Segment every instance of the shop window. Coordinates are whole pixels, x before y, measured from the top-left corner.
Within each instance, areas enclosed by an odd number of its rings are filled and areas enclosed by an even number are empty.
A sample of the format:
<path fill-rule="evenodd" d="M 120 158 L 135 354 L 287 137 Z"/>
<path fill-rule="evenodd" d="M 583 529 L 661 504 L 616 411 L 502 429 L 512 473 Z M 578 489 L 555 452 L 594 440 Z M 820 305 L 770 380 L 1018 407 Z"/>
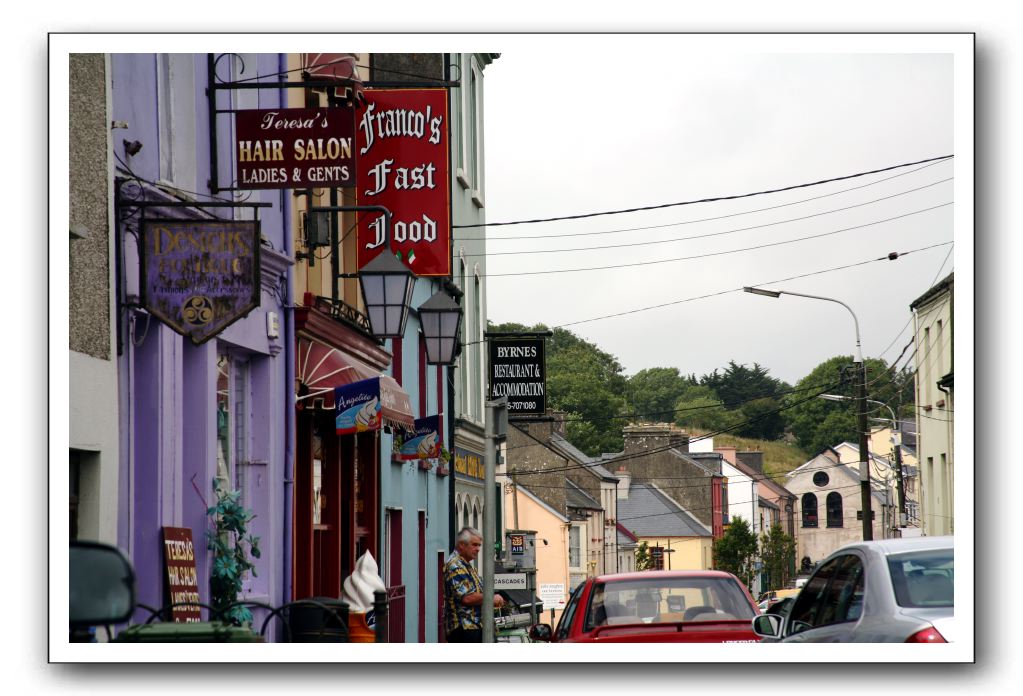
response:
<path fill-rule="evenodd" d="M 581 567 L 581 527 L 577 525 L 572 525 L 569 530 L 569 565 L 572 569 Z"/>
<path fill-rule="evenodd" d="M 811 493 L 805 493 L 802 497 L 802 526 L 805 528 L 814 528 L 818 527 L 817 499 L 815 494 Z"/>
<path fill-rule="evenodd" d="M 248 363 L 225 353 L 218 357 L 218 376 L 216 400 L 217 406 L 217 477 L 226 489 L 241 491 L 243 504 L 247 502 L 245 486 L 249 430 L 248 425 Z"/>
<path fill-rule="evenodd" d="M 843 502 L 841 494 L 837 492 L 832 492 L 827 495 L 826 500 L 827 527 L 843 527 Z"/>

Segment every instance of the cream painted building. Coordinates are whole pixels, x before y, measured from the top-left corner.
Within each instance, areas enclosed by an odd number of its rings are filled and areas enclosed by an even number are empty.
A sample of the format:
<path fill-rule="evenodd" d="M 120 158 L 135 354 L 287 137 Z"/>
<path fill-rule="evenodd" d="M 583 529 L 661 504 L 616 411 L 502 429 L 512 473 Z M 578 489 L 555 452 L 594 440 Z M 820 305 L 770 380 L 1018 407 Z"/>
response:
<path fill-rule="evenodd" d="M 843 545 L 862 540 L 861 491 L 858 471 L 844 464 L 838 452 L 832 448 L 828 448 L 788 474 L 785 489 L 796 495 L 797 563 L 805 557 L 815 564 Z M 874 490 L 871 504 L 873 517 L 872 533 L 874 539 L 882 539 L 882 521 L 886 512 L 884 495 Z"/>
<path fill-rule="evenodd" d="M 537 569 L 536 584 L 537 588 L 545 584 L 563 584 L 566 590 L 565 601 L 569 590 L 569 552 L 570 520 L 531 492 L 524 485 L 504 485 L 505 497 L 503 507 L 505 529 L 527 529 L 536 531 L 536 565 Z M 561 609 L 555 611 L 553 626 L 560 619 Z M 516 526 L 513 515 L 517 508 L 518 524 Z M 545 612 L 544 622 L 550 618 L 549 612 Z"/>
<path fill-rule="evenodd" d="M 954 463 L 953 344 L 954 274 L 950 274 L 909 305 L 914 314 L 914 355 L 917 420 L 917 454 L 920 466 L 921 511 L 923 534 L 935 536 L 954 534 Z"/>

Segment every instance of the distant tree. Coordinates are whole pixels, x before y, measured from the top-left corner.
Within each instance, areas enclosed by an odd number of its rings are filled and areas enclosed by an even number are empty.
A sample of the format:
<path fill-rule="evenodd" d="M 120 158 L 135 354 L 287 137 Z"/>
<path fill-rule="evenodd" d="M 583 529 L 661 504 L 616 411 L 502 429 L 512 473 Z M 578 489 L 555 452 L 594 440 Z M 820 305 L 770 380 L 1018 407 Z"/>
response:
<path fill-rule="evenodd" d="M 694 385 L 686 388 L 676 402 L 675 407 L 675 422 L 680 426 L 698 430 L 715 431 L 730 427 L 738 421 L 738 414 L 725 408 L 711 387 L 699 385 Z"/>
<path fill-rule="evenodd" d="M 829 401 L 815 397 L 819 393 L 830 393 L 854 398 L 856 394 L 856 376 L 851 356 L 836 356 L 820 364 L 796 384 L 794 392 L 784 397 L 788 426 L 800 446 L 814 454 L 829 446 L 834 446 L 844 441 L 857 442 L 855 400 Z M 868 398 L 889 404 L 893 409 L 897 408 L 900 394 L 905 389 L 883 360 L 866 358 Z"/>
<path fill-rule="evenodd" d="M 769 376 L 767 369 L 755 362 L 751 369 L 730 359 L 728 366 L 719 374 L 717 369 L 701 378 L 700 384 L 712 388 L 728 408 L 736 408 L 746 401 L 762 398 L 774 398 L 787 385 Z"/>
<path fill-rule="evenodd" d="M 780 524 L 774 523 L 766 533 L 761 535 L 760 542 L 760 555 L 764 569 L 768 576 L 768 587 L 772 589 L 779 589 L 784 587 L 791 578 L 795 568 L 795 559 L 796 547 L 794 539 L 784 532 Z"/>
<path fill-rule="evenodd" d="M 639 545 L 635 552 L 635 569 L 638 571 L 649 570 L 653 568 L 653 560 L 650 555 L 647 541 L 642 541 Z"/>
<path fill-rule="evenodd" d="M 784 434 L 785 428 L 785 418 L 781 410 L 782 406 L 781 401 L 774 398 L 766 397 L 746 402 L 737 409 L 741 416 L 742 427 L 734 431 L 738 436 L 770 440 L 776 440 Z"/>
<path fill-rule="evenodd" d="M 748 522 L 740 516 L 734 516 L 722 538 L 715 540 L 713 544 L 713 555 L 714 565 L 716 569 L 732 573 L 750 588 L 755 571 L 754 564 L 758 549 L 757 538 L 752 531 Z"/>
<path fill-rule="evenodd" d="M 654 367 L 642 370 L 628 378 L 628 408 L 641 419 L 653 422 L 673 422 L 676 403 L 686 387 L 695 383 L 682 376 L 677 368 Z"/>

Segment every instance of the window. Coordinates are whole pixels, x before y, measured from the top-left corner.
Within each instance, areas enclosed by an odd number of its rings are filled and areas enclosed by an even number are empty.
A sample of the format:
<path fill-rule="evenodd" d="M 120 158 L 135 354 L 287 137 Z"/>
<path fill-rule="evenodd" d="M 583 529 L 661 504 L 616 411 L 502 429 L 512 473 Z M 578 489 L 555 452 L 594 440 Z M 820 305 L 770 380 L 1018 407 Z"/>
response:
<path fill-rule="evenodd" d="M 70 531 L 69 532 L 71 540 L 76 540 L 78 536 L 79 524 L 78 517 L 80 493 L 80 484 L 81 460 L 80 453 L 75 450 L 70 450 L 69 510 Z"/>
<path fill-rule="evenodd" d="M 483 413 L 478 409 L 481 405 L 476 397 L 484 390 L 483 375 L 486 369 L 483 345 L 480 341 L 483 328 L 481 314 L 482 296 L 478 265 L 474 270 L 474 279 L 472 299 L 472 313 L 473 321 L 471 331 L 471 339 L 474 343 L 471 354 L 475 357 L 470 370 L 472 377 L 473 403 L 474 407 L 471 414 L 476 422 L 483 422 Z"/>
<path fill-rule="evenodd" d="M 950 607 L 954 605 L 954 553 L 952 548 L 944 548 L 901 554 L 889 557 L 888 564 L 898 606 L 915 608 L 930 607 Z"/>
<path fill-rule="evenodd" d="M 245 488 L 246 469 L 248 462 L 248 411 L 249 405 L 247 396 L 248 382 L 248 362 L 223 352 L 218 358 L 218 377 L 216 399 L 217 425 L 217 477 L 227 489 L 241 491 L 243 504 L 247 499 Z"/>
<path fill-rule="evenodd" d="M 815 494 L 811 493 L 805 493 L 802 497 L 802 526 L 805 528 L 814 528 L 818 527 L 817 499 Z"/>
<path fill-rule="evenodd" d="M 797 596 L 795 603 L 790 611 L 789 633 L 797 633 L 817 625 L 816 617 L 826 592 L 829 581 L 837 569 L 839 559 L 832 559 L 823 565 L 807 582 Z"/>
<path fill-rule="evenodd" d="M 813 483 L 819 487 L 824 487 L 828 485 L 830 480 L 829 476 L 826 472 L 822 471 L 817 471 L 813 476 Z"/>
<path fill-rule="evenodd" d="M 572 525 L 569 529 L 569 565 L 572 569 L 581 567 L 581 528 L 577 525 Z"/>
<path fill-rule="evenodd" d="M 837 492 L 830 492 L 826 498 L 827 527 L 843 527 L 843 500 L 841 494 Z"/>
<path fill-rule="evenodd" d="M 475 339 L 470 338 L 470 330 L 462 330 L 462 337 L 463 343 L 460 358 L 460 367 L 457 371 L 459 376 L 461 391 L 461 402 L 458 407 L 460 415 L 467 416 L 472 413 L 474 395 L 470 394 L 469 387 L 470 358 L 469 343 Z M 464 258 L 459 259 L 459 287 L 463 293 L 463 312 L 465 307 L 471 300 L 467 292 L 466 281 L 466 264 Z"/>
<path fill-rule="evenodd" d="M 562 640 L 568 637 L 571 625 L 577 611 L 582 590 L 585 586 L 585 582 L 581 582 L 573 588 L 565 609 L 555 630 L 555 636 L 558 640 Z"/>
<path fill-rule="evenodd" d="M 790 613 L 790 633 L 796 633 L 823 626 L 857 620 L 862 612 L 864 592 L 864 571 L 862 561 L 853 553 L 832 558 L 809 580 L 797 597 Z"/>
<path fill-rule="evenodd" d="M 159 175 L 161 180 L 181 188 L 195 191 L 197 186 L 195 146 L 196 140 L 196 112 L 194 75 L 195 71 L 194 58 L 191 54 L 157 54 L 157 86 L 159 145 Z"/>

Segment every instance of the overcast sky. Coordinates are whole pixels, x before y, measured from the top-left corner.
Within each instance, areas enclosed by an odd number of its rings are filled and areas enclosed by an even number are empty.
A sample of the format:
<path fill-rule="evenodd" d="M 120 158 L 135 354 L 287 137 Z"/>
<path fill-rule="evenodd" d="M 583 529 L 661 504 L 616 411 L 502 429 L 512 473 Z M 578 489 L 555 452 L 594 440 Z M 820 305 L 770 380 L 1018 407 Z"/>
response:
<path fill-rule="evenodd" d="M 698 50 L 684 50 L 696 37 L 655 35 L 609 43 L 608 37 L 535 37 L 531 50 L 507 50 L 485 74 L 486 212 L 490 223 L 631 208 L 774 189 L 843 176 L 956 153 L 953 128 L 954 62 L 951 52 L 910 52 L 912 43 L 885 42 L 882 53 L 868 45 L 829 54 L 814 40 L 800 53 L 801 37 L 700 37 Z M 853 318 L 838 304 L 788 296 L 773 299 L 737 292 L 584 323 L 575 322 L 756 284 L 841 299 L 859 318 L 864 355 L 893 361 L 912 336 L 909 304 L 953 268 L 966 231 L 953 232 L 953 179 L 969 162 L 951 160 L 775 194 L 573 221 L 493 227 L 488 231 L 488 315 L 491 320 L 564 326 L 619 358 L 628 375 L 649 367 L 674 367 L 699 376 L 729 362 L 761 363 L 776 377 L 793 383 L 827 358 L 854 350 Z M 953 241 L 959 246 L 939 245 L 904 257 L 782 282 L 786 278 Z M 504 274 L 638 263 L 619 269 L 508 276 Z M 751 251 L 720 253 L 832 232 L 836 234 Z M 709 253 L 706 258 L 666 261 Z"/>

